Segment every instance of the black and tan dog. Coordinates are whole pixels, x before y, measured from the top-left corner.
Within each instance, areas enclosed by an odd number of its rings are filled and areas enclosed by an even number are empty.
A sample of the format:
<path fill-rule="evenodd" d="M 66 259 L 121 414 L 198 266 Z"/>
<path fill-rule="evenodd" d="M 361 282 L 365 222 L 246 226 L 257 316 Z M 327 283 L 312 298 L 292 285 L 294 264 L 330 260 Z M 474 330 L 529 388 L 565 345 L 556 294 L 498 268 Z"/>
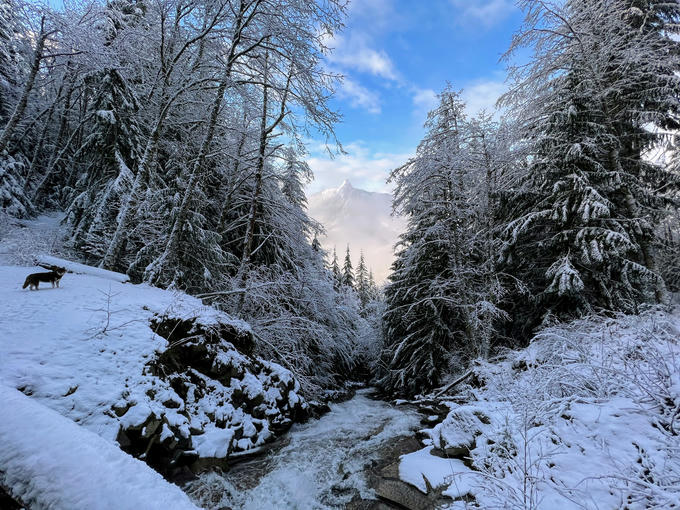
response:
<path fill-rule="evenodd" d="M 38 290 L 40 281 L 41 282 L 51 283 L 54 289 L 55 285 L 58 289 L 60 280 L 66 272 L 66 269 L 62 268 L 56 268 L 52 271 L 48 272 L 36 273 L 28 275 L 24 283 L 22 288 L 30 287 L 30 290 Z"/>

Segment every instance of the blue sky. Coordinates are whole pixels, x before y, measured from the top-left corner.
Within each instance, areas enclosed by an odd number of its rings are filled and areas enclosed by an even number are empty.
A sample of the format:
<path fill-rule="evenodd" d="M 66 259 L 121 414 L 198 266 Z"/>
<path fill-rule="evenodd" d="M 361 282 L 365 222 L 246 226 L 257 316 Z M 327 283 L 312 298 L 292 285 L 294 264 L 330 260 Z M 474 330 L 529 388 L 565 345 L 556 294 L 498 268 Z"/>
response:
<path fill-rule="evenodd" d="M 354 186 L 372 191 L 387 191 L 389 187 L 385 183 L 389 171 L 403 163 L 413 152 L 423 134 L 422 125 L 430 108 L 436 104 L 436 94 L 449 80 L 455 89 L 461 89 L 471 112 L 491 108 L 504 89 L 505 65 L 499 62 L 500 55 L 508 48 L 512 35 L 519 27 L 522 17 L 513 0 L 352 0 L 345 30 L 328 43 L 335 49 L 328 62 L 329 68 L 346 76 L 332 105 L 343 114 L 343 122 L 335 129 L 348 155 L 328 159 L 320 144 L 311 143 L 309 162 L 317 178 L 309 187 L 310 192 L 338 186 L 347 178 Z"/>

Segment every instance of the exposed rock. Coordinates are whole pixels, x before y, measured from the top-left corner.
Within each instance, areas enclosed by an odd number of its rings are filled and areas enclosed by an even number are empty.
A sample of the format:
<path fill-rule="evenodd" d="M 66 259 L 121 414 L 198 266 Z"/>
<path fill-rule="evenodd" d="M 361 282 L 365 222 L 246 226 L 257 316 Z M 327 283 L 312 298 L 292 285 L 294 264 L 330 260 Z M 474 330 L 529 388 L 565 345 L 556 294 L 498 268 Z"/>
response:
<path fill-rule="evenodd" d="M 176 342 L 195 336 L 200 337 L 211 343 L 221 340 L 225 340 L 231 343 L 241 352 L 245 354 L 253 354 L 255 347 L 255 342 L 252 332 L 247 328 L 237 327 L 233 322 L 221 320 L 202 321 L 199 317 L 186 318 L 168 315 L 154 317 L 151 321 L 151 326 L 155 333 L 169 341 L 171 345 Z"/>
<path fill-rule="evenodd" d="M 432 489 L 426 495 L 416 488 L 407 483 L 400 480 L 399 471 L 400 456 L 409 453 L 419 450 L 421 446 L 419 442 L 411 436 L 406 436 L 392 441 L 381 450 L 380 457 L 376 463 L 365 472 L 369 486 L 375 490 L 378 500 L 364 500 L 357 498 L 350 503 L 347 508 L 359 510 L 368 509 L 382 510 L 389 509 L 397 509 L 420 510 L 434 509 L 451 500 L 442 496 L 440 491 Z"/>
<path fill-rule="evenodd" d="M 346 510 L 393 510 L 395 507 L 386 503 L 382 501 L 376 500 L 370 500 L 358 499 L 352 501 L 346 505 Z"/>
<path fill-rule="evenodd" d="M 436 501 L 423 494 L 417 489 L 399 480 L 387 479 L 380 479 L 375 489 L 375 491 L 379 498 L 386 500 L 397 505 L 401 508 L 405 508 L 409 510 L 421 510 L 434 509 L 437 505 Z"/>
<path fill-rule="evenodd" d="M 474 448 L 475 439 L 490 422 L 488 416 L 481 410 L 472 405 L 455 407 L 442 422 L 426 432 L 432 440 L 432 444 L 442 457 L 446 458 L 455 457 L 462 458 L 468 456 L 470 450 Z"/>
<path fill-rule="evenodd" d="M 430 453 L 433 455 L 443 458 L 456 458 L 463 459 L 469 457 L 470 451 L 475 447 L 474 443 L 467 445 L 461 445 L 442 449 L 438 448 L 433 448 Z"/>

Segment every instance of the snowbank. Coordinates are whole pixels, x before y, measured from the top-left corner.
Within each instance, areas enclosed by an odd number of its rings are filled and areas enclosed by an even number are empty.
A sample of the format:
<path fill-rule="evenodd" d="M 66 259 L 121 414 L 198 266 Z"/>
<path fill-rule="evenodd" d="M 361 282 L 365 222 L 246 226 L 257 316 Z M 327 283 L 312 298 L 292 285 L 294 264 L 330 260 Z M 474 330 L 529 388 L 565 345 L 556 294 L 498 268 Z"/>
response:
<path fill-rule="evenodd" d="M 53 508 L 74 510 L 117 509 L 174 510 L 197 509 L 177 486 L 167 482 L 144 463 L 124 453 L 116 446 L 13 389 L 0 386 L 0 401 L 5 409 L 9 409 L 0 422 L 0 484 L 8 488 L 11 495 L 32 508 Z"/>
<path fill-rule="evenodd" d="M 501 363 L 481 363 L 475 374 L 483 386 L 466 388 L 467 401 L 461 405 L 450 402 L 451 410 L 444 421 L 423 431 L 427 448 L 401 458 L 400 470 L 402 479 L 426 492 L 428 483 L 456 500 L 450 508 L 496 508 L 580 509 L 585 508 L 672 508 L 680 503 L 680 313 L 651 310 L 639 316 L 622 316 L 615 319 L 594 318 L 548 329 L 537 336 L 527 349 L 512 353 Z"/>
<path fill-rule="evenodd" d="M 36 257 L 38 263 L 62 267 L 73 273 L 89 275 L 122 283 L 129 282 L 129 277 L 125 274 L 119 273 L 74 262 L 64 259 L 48 255 L 40 255 Z"/>
<path fill-rule="evenodd" d="M 32 292 L 20 289 L 26 275 L 41 269 L 0 265 L 0 303 L 4 304 L 0 318 L 0 385 L 17 389 L 39 404 L 48 407 L 113 445 L 118 442 L 120 447 L 170 476 L 201 458 L 224 458 L 233 453 L 254 450 L 288 428 L 295 420 L 303 418 L 307 405 L 297 393 L 299 386 L 287 369 L 252 356 L 254 342 L 249 325 L 184 294 L 141 285 L 124 284 L 95 268 L 84 268 L 83 274 L 67 273 L 61 280 L 60 288 L 47 288 Z M 0 408 L 14 412 L 13 407 L 0 400 Z M 57 259 L 46 259 L 51 264 L 66 265 Z"/>

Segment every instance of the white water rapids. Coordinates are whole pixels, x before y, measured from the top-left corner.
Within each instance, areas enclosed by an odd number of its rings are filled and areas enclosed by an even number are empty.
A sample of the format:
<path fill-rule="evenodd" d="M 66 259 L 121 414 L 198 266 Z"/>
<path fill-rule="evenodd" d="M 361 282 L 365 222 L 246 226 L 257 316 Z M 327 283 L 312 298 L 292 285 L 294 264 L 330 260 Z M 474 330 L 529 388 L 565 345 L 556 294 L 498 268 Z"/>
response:
<path fill-rule="evenodd" d="M 361 390 L 350 401 L 331 405 L 331 411 L 320 418 L 301 425 L 295 425 L 288 434 L 288 444 L 269 456 L 266 462 L 266 473 L 253 488 L 244 489 L 244 485 L 232 477 L 238 476 L 241 482 L 248 474 L 247 469 L 235 470 L 236 474 L 205 473 L 185 488 L 197 504 L 207 509 L 282 510 L 314 510 L 342 508 L 358 493 L 364 499 L 375 498 L 372 490 L 367 486 L 363 471 L 373 461 L 378 459 L 380 448 L 396 437 L 408 435 L 418 423 L 419 418 L 415 411 L 393 406 L 383 401 L 368 399 L 365 394 L 371 390 Z"/>

